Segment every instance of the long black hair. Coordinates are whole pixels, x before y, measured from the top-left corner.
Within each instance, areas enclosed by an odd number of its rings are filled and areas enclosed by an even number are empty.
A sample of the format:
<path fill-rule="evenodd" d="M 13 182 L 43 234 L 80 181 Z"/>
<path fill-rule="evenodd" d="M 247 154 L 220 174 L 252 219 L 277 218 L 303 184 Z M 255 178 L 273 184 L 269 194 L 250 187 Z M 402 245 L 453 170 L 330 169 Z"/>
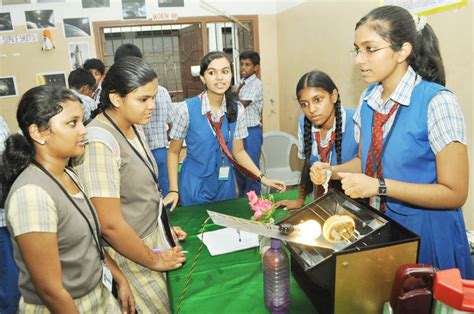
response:
<path fill-rule="evenodd" d="M 227 54 L 221 51 L 213 51 L 208 53 L 201 59 L 200 70 L 200 75 L 203 76 L 209 65 L 212 61 L 216 59 L 225 58 L 229 63 L 230 69 L 233 74 L 232 67 L 232 62 Z M 231 85 L 225 93 L 227 115 L 229 122 L 234 122 L 237 118 L 237 100 L 234 94 L 233 96 Z"/>
<path fill-rule="evenodd" d="M 429 24 L 422 25 L 423 21 L 418 16 L 414 16 L 404 8 L 396 6 L 383 6 L 374 9 L 356 23 L 356 30 L 362 25 L 366 25 L 384 39 L 391 43 L 391 47 L 394 51 L 398 51 L 404 43 L 408 42 L 412 45 L 413 49 L 411 54 L 407 60 L 414 70 L 425 79 L 445 86 L 446 81 L 445 76 L 445 72 L 439 46 L 438 38 Z"/>
<path fill-rule="evenodd" d="M 301 91 L 305 88 L 309 87 L 320 88 L 331 94 L 336 90 L 338 92 L 338 96 L 335 105 L 336 134 L 335 141 L 335 146 L 337 158 L 337 164 L 342 163 L 342 112 L 340 96 L 337 87 L 331 78 L 325 73 L 321 71 L 314 70 L 303 75 L 298 82 L 296 89 L 296 94 L 299 99 Z M 310 168 L 311 166 L 310 161 L 312 145 L 311 135 L 312 123 L 305 115 L 304 120 L 303 140 L 304 138 L 304 158 L 305 156 L 304 164 L 301 176 L 300 186 L 302 187 L 306 196 L 313 190 L 313 185 L 310 179 Z"/>
<path fill-rule="evenodd" d="M 29 133 L 29 129 L 30 125 L 37 125 L 40 130 L 47 130 L 49 127 L 49 122 L 51 118 L 58 114 L 63 110 L 62 103 L 69 101 L 80 101 L 73 93 L 72 91 L 64 87 L 43 85 L 30 89 L 22 96 L 17 109 L 17 121 L 22 134 L 14 134 L 8 137 L 5 143 L 5 150 L 1 156 L 0 167 L 0 180 L 2 183 L 4 193 L 2 203 L 5 199 L 13 183 L 18 176 L 33 160 L 35 156 L 35 149 L 34 142 Z"/>
<path fill-rule="evenodd" d="M 131 92 L 142 86 L 143 86 L 157 78 L 157 74 L 149 64 L 140 58 L 131 56 L 121 58 L 109 68 L 102 83 L 102 90 L 100 96 L 100 102 L 97 109 L 92 112 L 91 119 L 92 119 L 98 114 L 113 106 L 109 94 L 116 93 L 122 97 L 126 97 Z"/>

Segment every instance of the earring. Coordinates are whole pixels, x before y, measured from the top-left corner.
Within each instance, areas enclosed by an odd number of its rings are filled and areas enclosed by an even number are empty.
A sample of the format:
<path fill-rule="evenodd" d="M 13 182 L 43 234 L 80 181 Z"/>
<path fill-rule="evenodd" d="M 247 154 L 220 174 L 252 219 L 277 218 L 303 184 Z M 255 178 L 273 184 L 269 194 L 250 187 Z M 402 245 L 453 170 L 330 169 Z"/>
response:
<path fill-rule="evenodd" d="M 40 145 L 44 145 L 45 144 L 45 140 L 41 140 L 39 143 Z"/>

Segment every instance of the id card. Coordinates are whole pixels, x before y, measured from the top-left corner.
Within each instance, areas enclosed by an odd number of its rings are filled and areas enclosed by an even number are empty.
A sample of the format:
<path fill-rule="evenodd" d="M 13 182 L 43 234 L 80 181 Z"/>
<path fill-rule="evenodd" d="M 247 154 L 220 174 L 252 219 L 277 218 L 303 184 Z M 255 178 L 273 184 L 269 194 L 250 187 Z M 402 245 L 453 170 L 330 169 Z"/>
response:
<path fill-rule="evenodd" d="M 379 210 L 380 210 L 380 201 L 381 201 L 379 196 L 372 196 L 374 197 L 370 197 L 370 201 L 369 202 L 370 206 L 371 206 L 376 209 Z"/>
<path fill-rule="evenodd" d="M 230 167 L 226 166 L 221 166 L 219 169 L 219 180 L 221 181 L 225 181 L 229 179 L 229 173 Z"/>
<path fill-rule="evenodd" d="M 112 275 L 109 269 L 106 265 L 107 264 L 103 263 L 102 280 L 103 285 L 105 286 L 108 291 L 112 292 Z"/>

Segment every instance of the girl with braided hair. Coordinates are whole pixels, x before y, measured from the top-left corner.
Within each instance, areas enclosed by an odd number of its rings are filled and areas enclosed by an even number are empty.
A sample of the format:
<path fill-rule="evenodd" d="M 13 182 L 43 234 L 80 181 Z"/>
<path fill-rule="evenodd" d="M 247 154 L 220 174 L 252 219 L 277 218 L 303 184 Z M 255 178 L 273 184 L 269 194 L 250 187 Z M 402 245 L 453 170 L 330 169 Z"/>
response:
<path fill-rule="evenodd" d="M 300 191 L 297 200 L 283 200 L 276 203 L 277 206 L 284 206 L 285 210 L 298 208 L 303 206 L 306 196 L 313 191 L 313 184 L 310 179 L 310 167 L 315 161 L 319 161 L 331 164 L 340 164 L 354 158 L 357 154 L 358 145 L 354 137 L 353 109 L 344 109 L 341 104 L 339 92 L 334 82 L 326 73 L 319 71 L 311 71 L 301 77 L 296 88 L 296 94 L 303 113 L 299 121 L 298 133 L 299 145 L 298 156 L 305 161 L 301 176 Z M 315 197 L 319 197 L 323 194 L 320 185 L 315 191 Z"/>

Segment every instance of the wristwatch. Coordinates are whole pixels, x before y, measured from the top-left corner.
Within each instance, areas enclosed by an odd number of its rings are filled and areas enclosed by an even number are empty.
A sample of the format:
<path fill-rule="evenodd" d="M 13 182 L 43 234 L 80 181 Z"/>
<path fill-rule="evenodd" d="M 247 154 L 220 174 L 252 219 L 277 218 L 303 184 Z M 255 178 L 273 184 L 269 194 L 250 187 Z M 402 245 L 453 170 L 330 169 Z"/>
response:
<path fill-rule="evenodd" d="M 384 179 L 382 178 L 378 178 L 379 183 L 378 192 L 378 196 L 385 197 L 387 196 L 387 187 Z"/>

